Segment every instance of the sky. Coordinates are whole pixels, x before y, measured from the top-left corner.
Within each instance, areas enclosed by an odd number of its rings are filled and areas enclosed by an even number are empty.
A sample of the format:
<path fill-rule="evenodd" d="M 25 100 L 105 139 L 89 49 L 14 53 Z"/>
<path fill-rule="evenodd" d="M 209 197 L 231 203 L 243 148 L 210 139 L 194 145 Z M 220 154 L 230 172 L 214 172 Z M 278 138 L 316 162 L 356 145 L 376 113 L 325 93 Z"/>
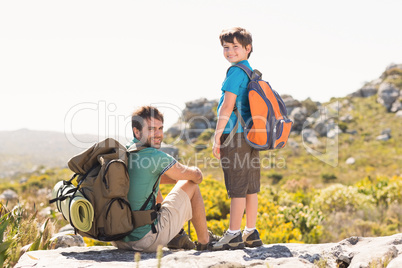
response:
<path fill-rule="evenodd" d="M 400 12 L 402 8 L 402 1 L 344 0 L 335 1 L 207 0 L 203 1 L 185 0 L 111 1 L 73 0 L 63 1 L 0 1 L 0 131 L 10 131 L 25 128 L 36 130 L 56 131 L 68 134 L 97 134 L 101 136 L 123 136 L 131 133 L 130 118 L 132 111 L 143 105 L 154 105 L 165 113 L 165 128 L 176 122 L 186 102 L 201 98 L 216 99 L 220 98 L 220 89 L 229 64 L 224 58 L 218 36 L 223 29 L 238 26 L 248 29 L 253 35 L 253 52 L 249 60 L 252 67 L 261 71 L 265 80 L 269 81 L 272 87 L 281 94 L 288 94 L 299 100 L 310 98 L 315 101 L 325 102 L 334 97 L 343 97 L 359 89 L 367 82 L 378 78 L 390 63 L 402 63 L 402 42 Z"/>

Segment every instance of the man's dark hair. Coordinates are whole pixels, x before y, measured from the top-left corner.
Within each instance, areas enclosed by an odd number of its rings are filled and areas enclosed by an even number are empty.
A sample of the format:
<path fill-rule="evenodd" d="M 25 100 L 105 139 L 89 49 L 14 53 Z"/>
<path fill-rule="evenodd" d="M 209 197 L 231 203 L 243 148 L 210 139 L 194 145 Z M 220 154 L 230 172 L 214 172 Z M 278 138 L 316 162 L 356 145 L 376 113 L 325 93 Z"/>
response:
<path fill-rule="evenodd" d="M 222 47 L 224 42 L 229 43 L 234 43 L 234 37 L 245 49 L 247 45 L 251 45 L 251 50 L 247 58 L 249 58 L 253 50 L 252 41 L 252 36 L 250 32 L 243 28 L 239 27 L 236 27 L 228 29 L 222 31 L 219 37 Z"/>
<path fill-rule="evenodd" d="M 144 121 L 148 119 L 153 118 L 157 119 L 163 122 L 164 120 L 163 115 L 157 108 L 150 106 L 143 106 L 133 112 L 132 117 L 132 129 L 135 127 L 141 132 L 144 124 Z"/>

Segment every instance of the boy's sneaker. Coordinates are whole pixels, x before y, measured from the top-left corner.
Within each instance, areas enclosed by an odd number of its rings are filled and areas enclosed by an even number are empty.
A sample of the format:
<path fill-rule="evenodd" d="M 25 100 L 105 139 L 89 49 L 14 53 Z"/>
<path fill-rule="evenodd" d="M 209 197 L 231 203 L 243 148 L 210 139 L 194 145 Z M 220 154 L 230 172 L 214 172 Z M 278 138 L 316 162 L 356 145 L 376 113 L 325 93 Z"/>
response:
<path fill-rule="evenodd" d="M 208 229 L 209 237 L 209 243 L 205 244 L 197 243 L 196 246 L 196 250 L 201 251 L 208 250 L 212 250 L 212 243 L 218 241 L 221 237 L 214 234 L 209 230 Z"/>
<path fill-rule="evenodd" d="M 218 241 L 212 245 L 212 250 L 218 250 L 237 249 L 242 249 L 246 246 L 245 245 L 242 238 L 242 234 L 243 233 L 239 232 L 235 234 L 232 234 L 228 232 L 225 232 L 224 236 Z"/>
<path fill-rule="evenodd" d="M 167 245 L 168 248 L 171 249 L 188 249 L 188 250 L 196 248 L 195 247 L 195 245 L 190 239 L 186 232 L 182 229 Z"/>
<path fill-rule="evenodd" d="M 258 231 L 255 229 L 253 232 L 249 233 L 243 233 L 243 234 L 242 238 L 246 247 L 258 247 L 262 245 L 263 245 L 262 240 L 260 239 Z"/>

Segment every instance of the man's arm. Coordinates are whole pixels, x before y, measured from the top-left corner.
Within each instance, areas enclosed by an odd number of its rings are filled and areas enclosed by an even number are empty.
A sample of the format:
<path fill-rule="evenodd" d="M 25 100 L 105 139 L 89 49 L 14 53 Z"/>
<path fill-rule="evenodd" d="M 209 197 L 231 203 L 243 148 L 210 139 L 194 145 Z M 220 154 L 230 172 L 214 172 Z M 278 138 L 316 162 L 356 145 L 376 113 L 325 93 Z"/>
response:
<path fill-rule="evenodd" d="M 201 183 L 203 178 L 201 170 L 197 167 L 189 167 L 182 164 L 178 162 L 176 162 L 173 166 L 166 171 L 164 173 L 162 176 L 165 175 L 169 178 L 168 179 L 176 181 L 181 180 L 188 180 L 193 182 L 197 184 Z M 161 179 L 168 180 L 166 178 L 162 177 L 161 178 Z"/>
<path fill-rule="evenodd" d="M 176 184 L 177 180 L 172 179 L 166 175 L 164 174 L 162 174 L 160 180 L 160 184 Z"/>

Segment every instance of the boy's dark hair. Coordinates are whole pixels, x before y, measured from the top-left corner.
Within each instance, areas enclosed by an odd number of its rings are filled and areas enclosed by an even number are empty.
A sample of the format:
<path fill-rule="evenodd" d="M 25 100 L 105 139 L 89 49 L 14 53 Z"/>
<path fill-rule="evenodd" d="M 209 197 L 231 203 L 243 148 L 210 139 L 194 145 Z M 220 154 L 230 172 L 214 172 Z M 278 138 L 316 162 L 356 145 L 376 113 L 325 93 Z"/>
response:
<path fill-rule="evenodd" d="M 164 120 L 163 115 L 157 108 L 150 106 L 143 106 L 133 112 L 132 117 L 132 130 L 134 127 L 141 131 L 143 126 L 144 121 L 148 119 L 153 118 L 157 119 L 163 122 Z"/>
<path fill-rule="evenodd" d="M 226 29 L 222 31 L 219 37 L 222 47 L 224 42 L 229 43 L 234 43 L 234 37 L 244 48 L 248 45 L 252 46 L 251 47 L 251 51 L 248 55 L 248 59 L 253 50 L 252 41 L 252 36 L 250 32 L 243 28 L 239 27 L 233 27 L 235 28 Z"/>

